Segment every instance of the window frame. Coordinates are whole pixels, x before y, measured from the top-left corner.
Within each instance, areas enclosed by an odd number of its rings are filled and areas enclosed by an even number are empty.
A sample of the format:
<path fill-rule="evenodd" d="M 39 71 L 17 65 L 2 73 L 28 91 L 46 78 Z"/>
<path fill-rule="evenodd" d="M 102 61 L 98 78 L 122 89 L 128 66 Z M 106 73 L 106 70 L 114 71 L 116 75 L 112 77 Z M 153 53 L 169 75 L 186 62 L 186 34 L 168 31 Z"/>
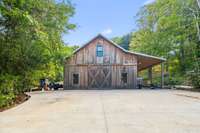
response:
<path fill-rule="evenodd" d="M 76 86 L 78 86 L 80 82 L 80 74 L 78 73 L 72 73 L 72 84 Z M 78 80 L 77 78 L 78 82 L 77 83 L 73 82 L 75 81 L 74 77 L 75 79 L 74 75 L 77 75 L 78 77 L 77 76 Z"/>
<path fill-rule="evenodd" d="M 121 72 L 121 81 L 123 84 L 127 84 L 128 83 L 128 72 L 124 71 Z M 124 74 L 126 74 L 124 75 Z M 126 76 L 125 76 L 126 75 Z"/>
<path fill-rule="evenodd" d="M 96 57 L 103 57 L 104 55 L 104 50 L 103 45 L 99 44 L 97 44 L 96 47 Z M 98 49 L 101 48 L 100 50 Z"/>

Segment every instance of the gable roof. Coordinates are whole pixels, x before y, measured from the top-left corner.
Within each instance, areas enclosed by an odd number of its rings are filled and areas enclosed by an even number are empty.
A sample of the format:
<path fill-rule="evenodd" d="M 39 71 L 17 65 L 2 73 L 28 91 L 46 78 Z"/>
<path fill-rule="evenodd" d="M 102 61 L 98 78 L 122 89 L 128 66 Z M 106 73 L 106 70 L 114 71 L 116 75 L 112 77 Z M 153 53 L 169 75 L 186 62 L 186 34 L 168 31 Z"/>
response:
<path fill-rule="evenodd" d="M 111 40 L 107 38 L 101 34 L 99 34 L 96 36 L 88 42 L 79 48 L 74 51 L 73 54 L 77 53 L 79 51 L 88 45 L 93 41 L 98 38 L 102 38 L 112 44 L 116 47 L 122 50 L 123 52 L 136 55 L 137 57 L 137 55 L 140 56 L 151 58 L 157 59 L 162 61 L 166 61 L 166 59 L 165 58 L 153 56 L 137 52 L 135 52 L 129 51 L 125 49 Z"/>
<path fill-rule="evenodd" d="M 100 34 L 98 34 L 98 35 L 82 46 L 74 51 L 73 54 L 75 54 L 88 45 L 93 41 L 98 38 L 102 38 L 107 41 L 111 44 L 119 49 L 125 53 L 130 54 L 131 54 L 137 57 L 138 61 L 138 70 L 140 71 L 144 69 L 148 68 L 161 63 L 166 61 L 166 59 L 165 58 L 153 56 L 137 52 L 135 52 L 129 51 L 125 49 L 119 45 L 102 35 Z"/>

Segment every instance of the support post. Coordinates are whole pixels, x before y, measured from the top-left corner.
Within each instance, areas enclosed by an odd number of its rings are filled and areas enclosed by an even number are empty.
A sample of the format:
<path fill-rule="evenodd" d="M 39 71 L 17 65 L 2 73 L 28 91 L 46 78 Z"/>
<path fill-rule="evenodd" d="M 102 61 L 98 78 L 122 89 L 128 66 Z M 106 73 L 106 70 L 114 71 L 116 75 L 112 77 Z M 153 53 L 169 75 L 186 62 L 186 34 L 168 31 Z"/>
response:
<path fill-rule="evenodd" d="M 161 63 L 161 88 L 164 88 L 164 63 Z"/>
<path fill-rule="evenodd" d="M 150 81 L 151 86 L 153 82 L 152 81 L 152 68 L 151 66 L 148 70 L 148 77 Z"/>

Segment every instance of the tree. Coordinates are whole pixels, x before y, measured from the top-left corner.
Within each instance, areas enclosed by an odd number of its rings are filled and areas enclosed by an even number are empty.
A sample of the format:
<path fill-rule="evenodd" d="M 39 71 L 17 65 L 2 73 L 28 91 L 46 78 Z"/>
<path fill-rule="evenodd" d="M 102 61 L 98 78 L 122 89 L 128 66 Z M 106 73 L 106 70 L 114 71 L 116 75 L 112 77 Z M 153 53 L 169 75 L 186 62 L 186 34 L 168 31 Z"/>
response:
<path fill-rule="evenodd" d="M 69 18 L 73 16 L 74 12 L 74 8 L 70 2 L 65 0 L 61 2 L 54 0 L 28 0 L 30 1 L 22 0 L 1 0 L 0 3 L 0 58 L 1 62 L 0 67 L 0 77 L 5 77 L 5 75 L 9 75 L 14 78 L 9 78 L 10 82 L 13 82 L 13 88 L 16 93 L 22 92 L 29 88 L 32 84 L 32 81 L 36 81 L 43 77 L 49 77 L 56 80 L 58 71 L 61 69 L 61 65 L 64 57 L 70 54 L 71 50 L 69 47 L 65 46 L 61 38 L 63 33 L 68 33 L 69 30 L 73 30 L 76 25 L 69 23 Z M 1 78 L 4 79 L 1 83 L 5 80 L 8 80 L 5 78 Z"/>
<path fill-rule="evenodd" d="M 153 55 L 158 56 L 162 56 L 168 59 L 167 62 L 167 68 L 165 68 L 171 72 L 171 76 L 178 75 L 184 76 L 190 71 L 195 70 L 195 73 L 199 73 L 199 68 L 200 64 L 199 59 L 199 25 L 200 19 L 199 21 L 200 11 L 198 5 L 195 0 L 157 0 L 156 2 L 146 5 L 142 8 L 138 14 L 138 21 L 139 30 L 134 33 L 132 39 L 130 47 L 131 47 L 131 50 L 142 52 Z"/>
<path fill-rule="evenodd" d="M 114 37 L 112 40 L 116 43 L 122 47 L 127 50 L 129 50 L 129 46 L 131 39 L 131 35 L 133 34 L 130 33 L 121 37 Z"/>

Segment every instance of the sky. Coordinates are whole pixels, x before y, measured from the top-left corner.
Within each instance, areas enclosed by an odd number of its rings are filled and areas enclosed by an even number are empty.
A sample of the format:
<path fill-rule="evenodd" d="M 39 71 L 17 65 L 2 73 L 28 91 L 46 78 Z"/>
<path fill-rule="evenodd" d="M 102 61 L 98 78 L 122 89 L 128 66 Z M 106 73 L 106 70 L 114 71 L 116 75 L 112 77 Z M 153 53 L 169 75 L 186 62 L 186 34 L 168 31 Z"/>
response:
<path fill-rule="evenodd" d="M 107 37 L 110 38 L 118 36 L 122 36 L 133 31 L 137 29 L 136 20 L 136 15 L 139 10 L 143 5 L 148 4 L 154 1 L 155 0 L 72 0 L 73 5 L 74 3 L 75 9 L 75 14 L 70 20 L 70 22 L 75 24 L 78 26 L 77 27 L 74 31 L 70 31 L 69 34 L 64 34 L 63 36 L 63 40 L 66 44 L 73 45 L 78 45 L 80 46 L 87 42 L 91 39 L 98 34 L 102 34 Z"/>

